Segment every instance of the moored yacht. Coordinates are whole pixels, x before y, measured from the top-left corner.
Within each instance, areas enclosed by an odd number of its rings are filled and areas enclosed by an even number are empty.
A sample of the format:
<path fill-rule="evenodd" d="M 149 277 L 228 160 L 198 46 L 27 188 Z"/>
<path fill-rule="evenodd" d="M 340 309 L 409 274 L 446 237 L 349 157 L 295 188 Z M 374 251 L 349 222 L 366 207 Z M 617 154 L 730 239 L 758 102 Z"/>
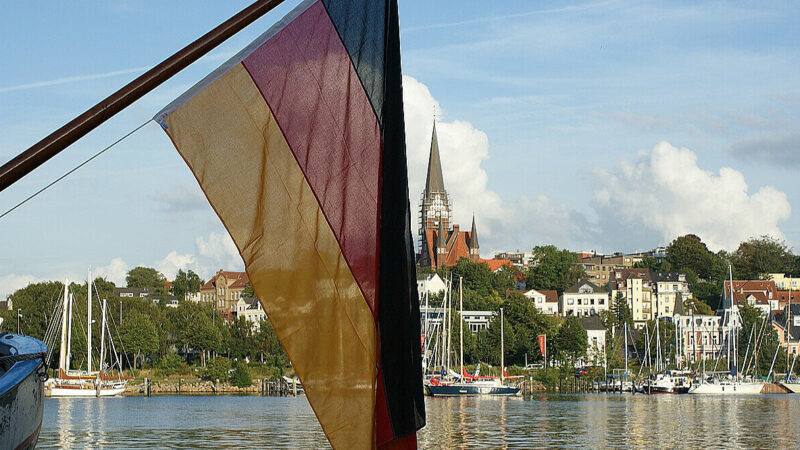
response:
<path fill-rule="evenodd" d="M 0 406 L 0 448 L 19 449 L 33 448 L 37 442 L 43 418 L 43 381 L 46 376 L 43 360 L 46 352 L 46 347 L 43 341 L 24 335 L 1 333 L 0 338 Z"/>
<path fill-rule="evenodd" d="M 60 318 L 53 318 L 61 321 L 61 337 L 58 375 L 45 383 L 44 392 L 46 396 L 55 397 L 104 397 L 119 396 L 125 392 L 127 380 L 119 376 L 113 377 L 108 375 L 105 364 L 106 354 L 105 338 L 109 329 L 106 322 L 106 300 L 102 301 L 101 347 L 99 360 L 101 365 L 96 372 L 91 370 L 92 358 L 92 288 L 93 284 L 90 271 L 87 283 L 88 294 L 87 301 L 87 359 L 86 370 L 70 370 L 70 360 L 72 336 L 72 325 L 73 298 L 69 292 L 69 282 L 65 280 L 63 303 L 61 307 L 62 313 Z M 117 361 L 120 367 L 121 373 L 121 364 Z"/>

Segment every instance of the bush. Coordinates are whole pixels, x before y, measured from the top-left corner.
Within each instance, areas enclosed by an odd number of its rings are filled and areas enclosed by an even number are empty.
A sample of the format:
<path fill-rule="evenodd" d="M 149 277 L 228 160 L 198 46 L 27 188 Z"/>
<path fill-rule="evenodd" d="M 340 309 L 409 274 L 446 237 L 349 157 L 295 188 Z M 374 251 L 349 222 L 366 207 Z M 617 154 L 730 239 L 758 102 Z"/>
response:
<path fill-rule="evenodd" d="M 237 361 L 234 365 L 234 369 L 231 378 L 231 385 L 242 388 L 248 387 L 252 385 L 252 379 L 249 371 L 246 364 Z"/>
<path fill-rule="evenodd" d="M 208 362 L 206 367 L 203 371 L 202 378 L 212 381 L 218 380 L 223 382 L 229 380 L 229 372 L 231 368 L 231 364 L 229 358 L 218 357 L 213 359 Z"/>
<path fill-rule="evenodd" d="M 172 353 L 163 356 L 156 367 L 156 370 L 158 374 L 166 376 L 178 374 L 183 375 L 187 375 L 190 371 L 189 367 L 182 359 L 179 355 Z"/>

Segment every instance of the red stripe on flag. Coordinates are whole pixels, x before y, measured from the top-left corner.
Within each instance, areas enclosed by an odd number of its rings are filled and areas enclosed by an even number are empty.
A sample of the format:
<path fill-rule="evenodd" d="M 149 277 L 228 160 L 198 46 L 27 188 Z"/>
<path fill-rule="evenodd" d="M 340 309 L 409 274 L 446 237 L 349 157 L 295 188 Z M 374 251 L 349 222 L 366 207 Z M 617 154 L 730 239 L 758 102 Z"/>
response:
<path fill-rule="evenodd" d="M 270 107 L 311 187 L 314 192 L 372 312 L 376 317 L 378 192 L 381 140 L 378 122 L 348 55 L 322 4 L 319 1 L 245 59 L 243 63 Z"/>
<path fill-rule="evenodd" d="M 378 121 L 348 54 L 322 4 L 318 2 L 242 61 L 272 111 L 289 145 L 318 200 L 353 275 L 360 287 L 377 323 L 378 225 L 379 215 L 378 192 L 381 150 L 381 133 Z M 393 435 L 380 368 L 377 383 L 375 419 L 378 443 L 391 442 Z"/>

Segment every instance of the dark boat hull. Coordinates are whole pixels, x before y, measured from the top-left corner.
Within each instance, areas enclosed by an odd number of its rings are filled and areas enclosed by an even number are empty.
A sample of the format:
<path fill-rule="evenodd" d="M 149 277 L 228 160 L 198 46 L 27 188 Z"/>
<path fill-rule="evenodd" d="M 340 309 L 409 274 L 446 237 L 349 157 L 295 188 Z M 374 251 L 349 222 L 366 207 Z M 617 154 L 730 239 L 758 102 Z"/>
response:
<path fill-rule="evenodd" d="M 428 386 L 429 391 L 431 396 L 514 396 L 520 394 L 520 388 L 511 386 L 472 386 L 461 384 L 455 384 L 453 385 L 432 385 Z"/>
<path fill-rule="evenodd" d="M 43 414 L 43 391 L 42 358 L 37 358 L 8 363 L 4 363 L 6 369 L 0 378 L 0 449 L 27 449 L 32 448 L 36 445 L 41 427 Z M 6 334 L 0 337 L 0 355 L 4 356 L 13 355 L 39 354 L 44 352 L 45 346 L 41 341 L 26 336 Z"/>

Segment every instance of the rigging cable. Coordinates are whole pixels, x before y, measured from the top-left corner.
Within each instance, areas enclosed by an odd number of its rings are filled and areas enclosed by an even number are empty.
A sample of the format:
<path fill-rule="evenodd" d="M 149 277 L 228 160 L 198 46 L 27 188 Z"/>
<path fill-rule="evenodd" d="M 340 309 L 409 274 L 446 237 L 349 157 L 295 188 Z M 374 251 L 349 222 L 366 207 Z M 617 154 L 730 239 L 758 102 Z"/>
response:
<path fill-rule="evenodd" d="M 116 145 L 142 128 L 149 123 L 151 119 L 149 119 L 126 134 L 92 156 L 40 189 L 0 215 L 0 220 L 4 217 L 46 190 L 82 167 Z"/>

